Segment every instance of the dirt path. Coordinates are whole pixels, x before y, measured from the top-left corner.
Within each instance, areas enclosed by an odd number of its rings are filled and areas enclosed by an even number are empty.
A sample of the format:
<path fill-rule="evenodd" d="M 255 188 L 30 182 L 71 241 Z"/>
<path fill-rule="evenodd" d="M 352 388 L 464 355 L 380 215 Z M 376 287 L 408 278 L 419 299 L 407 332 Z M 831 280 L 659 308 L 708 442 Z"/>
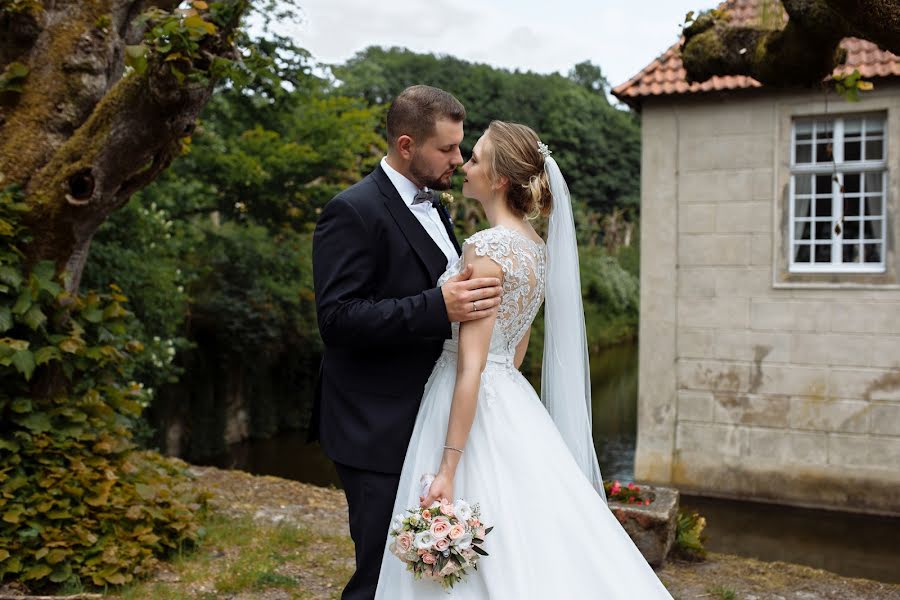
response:
<path fill-rule="evenodd" d="M 348 534 L 345 499 L 341 491 L 275 478 L 205 467 L 190 468 L 200 484 L 212 491 L 213 522 L 209 541 L 197 551 L 167 566 L 152 580 L 129 588 L 111 597 L 146 600 L 241 600 L 336 599 L 353 568 L 352 545 Z M 704 563 L 668 562 L 657 574 L 676 599 L 745 600 L 900 600 L 900 586 L 839 576 L 828 572 L 794 564 L 760 561 L 722 554 L 711 554 Z"/>

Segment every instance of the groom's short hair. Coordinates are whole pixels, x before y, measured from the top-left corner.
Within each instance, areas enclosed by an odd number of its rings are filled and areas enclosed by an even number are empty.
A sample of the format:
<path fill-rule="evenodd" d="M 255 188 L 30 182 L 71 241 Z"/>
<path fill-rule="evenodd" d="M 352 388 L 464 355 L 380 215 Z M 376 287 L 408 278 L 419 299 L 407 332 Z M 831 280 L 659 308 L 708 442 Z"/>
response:
<path fill-rule="evenodd" d="M 435 134 L 437 120 L 444 119 L 462 123 L 466 116 L 465 108 L 460 101 L 451 94 L 441 89 L 425 85 L 414 85 L 405 89 L 394 99 L 387 113 L 387 129 L 388 143 L 392 148 L 400 136 L 407 135 L 421 142 Z"/>

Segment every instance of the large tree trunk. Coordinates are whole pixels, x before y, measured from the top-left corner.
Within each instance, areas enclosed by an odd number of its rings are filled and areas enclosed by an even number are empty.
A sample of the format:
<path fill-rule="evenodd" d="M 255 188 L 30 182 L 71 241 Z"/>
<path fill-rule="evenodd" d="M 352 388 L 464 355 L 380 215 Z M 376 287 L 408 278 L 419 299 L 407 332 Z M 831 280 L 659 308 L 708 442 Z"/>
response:
<path fill-rule="evenodd" d="M 886 50 L 900 55 L 900 0 L 781 0 L 788 19 L 786 26 L 780 18 L 775 24 L 748 25 L 731 23 L 728 12 L 712 11 L 704 14 L 684 30 L 684 38 L 681 48 L 682 57 L 689 81 L 703 81 L 715 75 L 741 74 L 750 76 L 765 84 L 776 86 L 817 85 L 844 61 L 844 54 L 838 46 L 844 37 L 856 37 L 870 40 Z M 778 6 L 777 0 L 766 0 Z"/>
<path fill-rule="evenodd" d="M 232 34 L 249 0 L 226 0 L 234 16 L 201 42 L 202 58 L 183 68 L 205 76 L 201 82 L 176 78 L 162 57 L 150 55 L 148 69 L 125 76 L 125 45 L 140 43 L 144 32 L 134 19 L 149 6 L 172 10 L 179 1 L 173 0 L 0 0 L 0 71 L 17 61 L 30 68 L 21 91 L 0 95 L 0 185 L 20 184 L 31 210 L 26 217 L 34 238 L 27 250 L 28 261 L 51 259 L 67 274 L 67 289 L 77 290 L 92 236 L 109 214 L 126 203 L 131 195 L 153 180 L 180 151 L 183 138 L 190 135 L 198 114 L 211 95 L 214 81 L 208 72 L 213 57 L 233 57 Z"/>

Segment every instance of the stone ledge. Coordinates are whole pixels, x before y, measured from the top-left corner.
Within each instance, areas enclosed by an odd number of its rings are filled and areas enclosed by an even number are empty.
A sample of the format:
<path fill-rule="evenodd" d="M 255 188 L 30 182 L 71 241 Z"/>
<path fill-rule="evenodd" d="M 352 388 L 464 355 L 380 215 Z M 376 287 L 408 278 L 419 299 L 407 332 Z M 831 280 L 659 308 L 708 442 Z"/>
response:
<path fill-rule="evenodd" d="M 657 487 L 646 485 L 640 485 L 642 494 L 650 494 L 653 499 L 649 505 L 628 504 L 615 501 L 609 501 L 609 507 L 650 565 L 658 567 L 663 564 L 675 540 L 677 519 L 679 504 L 679 492 L 673 488 Z"/>

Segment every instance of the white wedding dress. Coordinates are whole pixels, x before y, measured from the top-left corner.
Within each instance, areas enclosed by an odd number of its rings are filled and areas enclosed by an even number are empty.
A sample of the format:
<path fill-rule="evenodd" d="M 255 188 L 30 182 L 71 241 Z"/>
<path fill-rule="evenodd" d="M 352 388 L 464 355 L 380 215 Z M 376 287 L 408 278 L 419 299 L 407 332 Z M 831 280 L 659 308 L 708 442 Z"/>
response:
<path fill-rule="evenodd" d="M 544 298 L 545 246 L 514 230 L 500 226 L 478 232 L 466 241 L 478 256 L 487 256 L 498 263 L 504 272 L 503 294 L 480 387 L 476 415 L 454 481 L 455 498 L 481 504 L 482 522 L 494 527 L 483 546 L 490 555 L 479 560 L 477 572 L 470 568 L 467 577 L 447 592 L 433 580 L 415 580 L 403 563 L 386 549 L 391 539 L 387 535 L 376 598 L 386 600 L 419 600 L 453 598 L 470 600 L 641 599 L 672 598 L 577 464 L 533 387 L 513 365 L 514 349 L 531 324 Z M 418 506 L 421 474 L 436 472 L 441 460 L 455 382 L 458 324 L 453 325 L 453 339 L 447 340 L 426 386 L 404 463 L 393 514 L 405 514 L 408 508 Z M 440 277 L 438 286 L 460 271 L 461 259 Z"/>

